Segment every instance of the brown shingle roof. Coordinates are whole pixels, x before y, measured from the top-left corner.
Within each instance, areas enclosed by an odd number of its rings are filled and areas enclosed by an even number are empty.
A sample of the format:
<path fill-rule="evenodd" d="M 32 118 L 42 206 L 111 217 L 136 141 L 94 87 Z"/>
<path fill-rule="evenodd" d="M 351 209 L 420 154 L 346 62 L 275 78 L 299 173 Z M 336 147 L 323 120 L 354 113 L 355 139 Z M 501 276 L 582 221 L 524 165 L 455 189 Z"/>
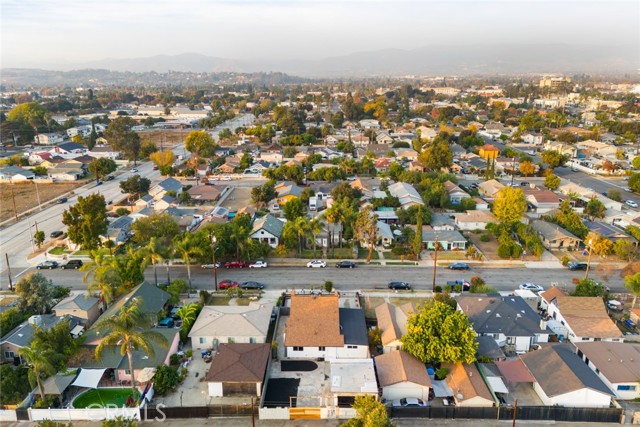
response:
<path fill-rule="evenodd" d="M 601 297 L 581 297 L 566 296 L 558 298 L 556 304 L 566 322 L 578 337 L 605 338 L 613 338 L 622 337 L 623 335 L 613 322 L 608 315 L 603 301 Z"/>
<path fill-rule="evenodd" d="M 450 371 L 446 378 L 447 384 L 455 394 L 457 402 L 463 402 L 466 400 L 471 399 L 477 396 L 488 400 L 493 401 L 492 395 L 478 370 L 474 364 L 459 364 L 444 366 Z M 462 394 L 462 399 L 457 396 Z"/>
<path fill-rule="evenodd" d="M 425 365 L 414 357 L 403 351 L 394 351 L 375 357 L 375 362 L 380 386 L 386 386 L 395 384 L 406 381 L 425 386 L 431 386 L 431 382 L 426 370 Z"/>
<path fill-rule="evenodd" d="M 640 378 L 640 344 L 636 343 L 624 343 L 600 341 L 594 342 L 586 342 L 576 343 L 577 348 L 581 351 L 610 383 L 635 382 Z"/>
<path fill-rule="evenodd" d="M 270 353 L 270 344 L 266 343 L 262 344 L 235 343 L 231 344 L 221 344 L 218 351 L 213 360 L 205 379 L 210 382 L 262 382 L 264 378 Z"/>
<path fill-rule="evenodd" d="M 340 333 L 339 312 L 339 299 L 337 294 L 316 296 L 312 295 L 297 295 L 292 291 L 290 316 L 286 326 L 285 346 L 289 347 L 298 346 L 313 346 L 340 347 L 344 346 L 344 336 Z"/>
<path fill-rule="evenodd" d="M 413 303 L 406 303 L 399 307 L 397 307 L 388 303 L 384 303 L 376 308 L 376 317 L 378 322 L 378 326 L 382 331 L 382 344 L 385 345 L 400 339 L 404 332 L 406 332 L 406 325 L 407 319 L 411 314 L 416 312 L 417 310 Z"/>
<path fill-rule="evenodd" d="M 550 302 L 554 299 L 558 299 L 564 297 L 565 295 L 560 288 L 554 286 L 544 291 L 539 294 L 545 301 Z"/>

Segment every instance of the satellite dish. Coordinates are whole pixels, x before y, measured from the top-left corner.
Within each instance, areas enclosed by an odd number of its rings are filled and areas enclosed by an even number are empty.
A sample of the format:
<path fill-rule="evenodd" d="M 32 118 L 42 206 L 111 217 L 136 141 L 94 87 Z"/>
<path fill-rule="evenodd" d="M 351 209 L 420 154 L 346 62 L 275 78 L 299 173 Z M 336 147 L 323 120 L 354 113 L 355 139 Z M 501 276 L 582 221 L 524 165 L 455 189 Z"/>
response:
<path fill-rule="evenodd" d="M 462 400 L 463 399 L 463 395 L 459 393 L 456 395 L 456 397 L 458 400 Z"/>

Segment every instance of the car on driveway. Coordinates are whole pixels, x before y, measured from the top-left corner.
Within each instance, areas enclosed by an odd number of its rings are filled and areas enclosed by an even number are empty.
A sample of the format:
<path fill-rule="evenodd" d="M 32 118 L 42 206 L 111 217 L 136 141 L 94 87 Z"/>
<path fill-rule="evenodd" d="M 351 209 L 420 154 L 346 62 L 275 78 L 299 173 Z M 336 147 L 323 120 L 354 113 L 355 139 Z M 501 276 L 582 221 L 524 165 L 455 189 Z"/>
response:
<path fill-rule="evenodd" d="M 259 290 L 264 289 L 265 285 L 259 282 L 253 281 L 247 281 L 240 284 L 240 288 L 243 289 L 257 289 Z"/>
<path fill-rule="evenodd" d="M 230 288 L 234 288 L 239 286 L 239 283 L 235 281 L 231 280 L 224 280 L 218 283 L 218 289 L 221 290 L 225 290 Z"/>
<path fill-rule="evenodd" d="M 399 290 L 410 290 L 411 288 L 410 284 L 406 282 L 394 281 L 393 281 L 388 284 L 388 288 L 390 289 Z"/>
<path fill-rule="evenodd" d="M 427 403 L 422 400 L 423 399 L 413 398 L 402 398 L 397 400 L 393 400 L 392 405 L 394 407 L 423 407 L 427 406 Z"/>
<path fill-rule="evenodd" d="M 568 268 L 572 271 L 581 270 L 586 270 L 588 266 L 588 264 L 584 262 L 570 262 L 567 264 Z"/>
<path fill-rule="evenodd" d="M 243 261 L 230 261 L 224 264 L 225 269 L 226 268 L 243 268 L 247 267 L 247 264 Z"/>
<path fill-rule="evenodd" d="M 307 266 L 309 268 L 325 268 L 326 266 L 326 262 L 322 260 L 313 260 L 309 262 L 308 261 Z"/>
<path fill-rule="evenodd" d="M 220 268 L 221 266 L 220 262 L 216 262 L 215 265 L 213 263 L 200 265 L 202 269 L 207 269 Z"/>
<path fill-rule="evenodd" d="M 268 266 L 267 262 L 263 260 L 257 260 L 249 265 L 249 268 L 267 268 Z"/>
<path fill-rule="evenodd" d="M 520 285 L 519 284 L 519 289 L 524 290 L 529 290 L 533 292 L 540 292 L 544 291 L 544 287 L 540 285 L 529 283 L 524 283 Z"/>
<path fill-rule="evenodd" d="M 62 231 L 59 230 L 51 232 L 50 237 L 51 238 L 57 238 L 63 235 L 65 233 Z"/>
<path fill-rule="evenodd" d="M 79 269 L 83 264 L 82 260 L 70 260 L 65 264 L 60 267 L 63 269 Z"/>
<path fill-rule="evenodd" d="M 638 204 L 634 201 L 632 200 L 628 200 L 624 203 L 627 205 L 633 208 L 638 208 Z"/>
<path fill-rule="evenodd" d="M 41 263 L 36 266 L 37 269 L 53 269 L 58 267 L 58 262 L 50 260 L 48 260 Z"/>
<path fill-rule="evenodd" d="M 469 270 L 469 268 L 470 268 L 468 264 L 461 262 L 456 262 L 458 263 L 454 263 L 448 266 L 448 269 L 455 270 Z"/>
<path fill-rule="evenodd" d="M 339 268 L 354 268 L 356 267 L 356 263 L 352 261 L 343 260 L 336 263 L 336 267 Z"/>

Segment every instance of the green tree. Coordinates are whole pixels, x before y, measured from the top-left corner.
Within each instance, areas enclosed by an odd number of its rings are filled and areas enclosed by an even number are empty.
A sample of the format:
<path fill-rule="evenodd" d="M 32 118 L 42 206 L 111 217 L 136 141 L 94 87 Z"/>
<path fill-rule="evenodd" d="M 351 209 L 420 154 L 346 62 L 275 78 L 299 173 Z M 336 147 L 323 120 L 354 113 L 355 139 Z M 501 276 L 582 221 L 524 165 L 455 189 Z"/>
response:
<path fill-rule="evenodd" d="M 174 390 L 180 382 L 180 376 L 176 367 L 174 366 L 168 366 L 163 364 L 157 367 L 155 374 L 153 378 L 154 389 L 159 395 L 163 395 L 170 391 Z"/>
<path fill-rule="evenodd" d="M 373 212 L 373 207 L 370 205 L 366 205 L 357 215 L 354 235 L 359 242 L 368 244 L 368 253 L 366 262 L 369 264 L 371 260 L 374 248 L 377 242 L 377 237 L 378 225 L 377 227 L 378 217 Z"/>
<path fill-rule="evenodd" d="M 191 303 L 187 303 L 178 309 L 176 315 L 182 320 L 181 331 L 181 336 L 183 341 L 186 341 L 189 332 L 202 308 L 199 304 Z"/>
<path fill-rule="evenodd" d="M 553 174 L 549 174 L 545 179 L 544 184 L 544 186 L 550 190 L 556 190 L 560 185 L 561 181 L 559 177 Z"/>
<path fill-rule="evenodd" d="M 527 204 L 525 196 L 521 188 L 505 187 L 499 191 L 494 203 L 493 210 L 494 214 L 499 221 L 505 224 L 513 224 L 519 221 L 526 209 Z"/>
<path fill-rule="evenodd" d="M 0 405 L 11 405 L 21 403 L 30 391 L 28 379 L 28 369 L 24 366 L 13 367 L 9 364 L 0 365 Z"/>
<path fill-rule="evenodd" d="M 105 310 L 114 299 L 122 285 L 122 280 L 119 275 L 116 260 L 113 256 L 107 256 L 99 252 L 92 252 L 93 263 L 86 263 L 81 267 L 81 271 L 84 271 L 83 282 L 88 284 L 87 290 L 89 294 L 98 296 L 102 305 Z"/>
<path fill-rule="evenodd" d="M 49 313 L 54 304 L 53 298 L 54 288 L 51 280 L 39 273 L 34 273 L 24 277 L 15 285 L 15 292 L 18 297 L 18 306 L 20 311 L 33 313 L 44 314 Z"/>
<path fill-rule="evenodd" d="M 640 156 L 636 156 L 632 161 L 632 164 L 635 169 L 640 169 Z"/>
<path fill-rule="evenodd" d="M 69 357 L 73 355 L 79 347 L 80 342 L 71 336 L 71 325 L 69 321 L 65 320 L 60 322 L 49 328 L 42 328 L 36 327 L 33 335 L 33 339 L 31 344 L 40 350 L 51 353 L 51 361 L 57 370 L 63 370 Z"/>
<path fill-rule="evenodd" d="M 42 381 L 48 377 L 55 374 L 56 370 L 53 363 L 53 355 L 51 351 L 39 348 L 33 345 L 20 348 L 19 353 L 25 365 L 29 370 L 29 381 L 32 387 L 37 384 L 42 401 L 44 401 L 45 397 L 43 383 Z"/>
<path fill-rule="evenodd" d="M 387 410 L 384 405 L 373 396 L 367 396 L 356 396 L 355 401 L 352 407 L 356 412 L 356 417 L 350 419 L 342 424 L 343 427 L 393 427 L 394 425 L 388 416 Z"/>
<path fill-rule="evenodd" d="M 319 217 L 315 217 L 310 220 L 309 225 L 309 231 L 312 237 L 313 243 L 313 257 L 316 258 L 316 247 L 317 243 L 316 243 L 318 235 L 321 233 L 324 228 L 324 224 Z"/>
<path fill-rule="evenodd" d="M 471 363 L 475 361 L 475 356 L 478 346 L 474 332 L 466 315 L 443 302 L 433 300 L 425 302 L 419 311 L 411 316 L 407 322 L 407 333 L 401 339 L 403 350 L 412 355 L 422 362 L 443 363 Z"/>
<path fill-rule="evenodd" d="M 136 174 L 127 179 L 120 182 L 120 187 L 123 194 L 129 193 L 129 200 L 135 200 L 148 193 L 151 184 L 150 180 L 146 178 L 142 178 L 140 175 Z"/>
<path fill-rule="evenodd" d="M 106 158 L 99 158 L 92 161 L 89 165 L 89 170 L 93 172 L 96 178 L 96 181 L 99 181 L 107 175 L 115 171 L 117 166 L 114 160 Z"/>
<path fill-rule="evenodd" d="M 41 247 L 45 239 L 45 235 L 44 231 L 40 230 L 35 233 L 34 234 L 34 241 L 38 248 L 42 248 Z"/>
<path fill-rule="evenodd" d="M 191 261 L 192 257 L 203 256 L 204 251 L 199 240 L 195 238 L 193 233 L 185 232 L 183 235 L 175 237 L 173 241 L 173 250 L 181 257 L 187 268 L 189 288 L 189 292 L 191 292 L 192 285 L 191 272 Z"/>
<path fill-rule="evenodd" d="M 4 337 L 8 333 L 12 330 L 30 317 L 34 312 L 24 311 L 19 309 L 19 307 L 10 307 L 10 308 L 1 313 L 0 314 L 0 336 Z"/>
<path fill-rule="evenodd" d="M 604 218 L 606 210 L 606 208 L 603 203 L 599 200 L 594 197 L 590 199 L 585 208 L 584 213 L 592 219 L 597 218 Z"/>
<path fill-rule="evenodd" d="M 121 153 L 123 157 L 128 160 L 133 161 L 135 165 L 140 157 L 142 145 L 139 135 L 130 129 L 137 124 L 135 120 L 130 117 L 119 117 L 111 121 L 104 133 L 105 137 L 113 147 Z"/>
<path fill-rule="evenodd" d="M 416 226 L 416 230 L 413 245 L 413 251 L 416 257 L 416 261 L 420 259 L 420 255 L 422 248 L 423 243 L 422 240 L 422 222 L 423 218 L 421 205 L 418 209 Z"/>
<path fill-rule="evenodd" d="M 640 272 L 635 274 L 624 277 L 624 287 L 628 290 L 633 294 L 633 299 L 631 307 L 633 309 L 636 305 L 637 299 L 640 294 Z"/>
<path fill-rule="evenodd" d="M 99 320 L 95 327 L 103 338 L 95 349 L 95 358 L 101 361 L 104 351 L 112 346 L 119 346 L 121 356 L 127 355 L 131 377 L 132 396 L 136 397 L 136 386 L 133 361 L 133 352 L 141 350 L 152 358 L 156 354 L 152 343 L 157 343 L 165 347 L 168 345 L 166 338 L 161 334 L 151 328 L 153 320 L 140 309 L 143 300 L 134 298 L 121 308 L 117 315 Z"/>
<path fill-rule="evenodd" d="M 418 157 L 418 161 L 429 171 L 438 171 L 442 168 L 446 168 L 452 165 L 453 158 L 453 154 L 450 149 L 448 141 L 440 139 L 438 136 L 430 143 L 425 146 Z"/>
<path fill-rule="evenodd" d="M 195 130 L 190 132 L 185 139 L 185 148 L 197 158 L 200 157 L 212 157 L 215 153 L 216 146 L 215 142 L 209 133 L 201 130 L 199 131 Z"/>
<path fill-rule="evenodd" d="M 146 261 L 151 263 L 153 268 L 154 278 L 155 285 L 158 286 L 157 267 L 158 264 L 164 261 L 162 254 L 166 252 L 166 249 L 161 246 L 159 239 L 155 237 L 151 237 L 148 241 L 148 243 L 145 247 L 146 257 Z"/>
<path fill-rule="evenodd" d="M 601 283 L 597 283 L 594 279 L 588 278 L 584 278 L 577 283 L 574 291 L 570 293 L 572 297 L 573 296 L 587 296 L 591 297 L 598 296 L 604 296 L 606 290 Z"/>
<path fill-rule="evenodd" d="M 569 155 L 564 155 L 554 150 L 546 150 L 541 155 L 542 162 L 546 164 L 551 169 L 564 165 L 569 159 Z"/>
<path fill-rule="evenodd" d="M 180 227 L 175 217 L 171 216 L 166 213 L 155 213 L 145 218 L 141 218 L 134 222 L 131 227 L 133 234 L 132 240 L 137 244 L 142 245 L 151 241 L 154 237 L 158 242 L 159 246 L 165 249 L 158 252 L 166 255 L 170 246 L 172 240 L 181 232 Z"/>
<path fill-rule="evenodd" d="M 68 227 L 67 235 L 72 242 L 81 245 L 83 249 L 88 250 L 97 249 L 100 243 L 100 236 L 106 234 L 108 225 L 106 207 L 106 203 L 103 195 L 93 193 L 86 197 L 78 196 L 78 202 L 63 212 L 63 224 Z"/>
<path fill-rule="evenodd" d="M 309 232 L 310 223 L 308 218 L 304 216 L 300 216 L 295 218 L 292 222 L 297 235 L 299 247 L 299 254 L 301 254 L 303 249 L 303 243 L 304 239 L 308 236 Z"/>
<path fill-rule="evenodd" d="M 525 161 L 520 163 L 519 168 L 520 173 L 525 177 L 531 175 L 535 172 L 535 166 L 532 162 L 528 161 Z"/>
<path fill-rule="evenodd" d="M 257 186 L 252 188 L 251 193 L 251 198 L 257 209 L 260 209 L 267 205 L 269 202 L 277 197 L 277 193 L 275 189 L 275 183 L 272 181 L 270 181 L 261 186 Z"/>
<path fill-rule="evenodd" d="M 640 173 L 633 173 L 629 178 L 628 183 L 629 187 L 635 192 L 640 192 Z"/>
<path fill-rule="evenodd" d="M 284 204 L 282 208 L 285 218 L 289 221 L 293 221 L 299 217 L 304 216 L 305 212 L 305 207 L 303 203 L 300 199 L 296 197 L 290 200 Z"/>

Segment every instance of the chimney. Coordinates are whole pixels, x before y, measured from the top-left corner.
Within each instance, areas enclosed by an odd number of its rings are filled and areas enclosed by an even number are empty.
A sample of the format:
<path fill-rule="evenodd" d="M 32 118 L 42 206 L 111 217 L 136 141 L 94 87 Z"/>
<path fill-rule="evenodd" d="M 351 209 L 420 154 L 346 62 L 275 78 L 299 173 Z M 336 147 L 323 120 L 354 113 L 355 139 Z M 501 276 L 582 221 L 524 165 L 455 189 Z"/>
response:
<path fill-rule="evenodd" d="M 540 322 L 540 329 L 544 331 L 545 329 L 546 331 L 547 325 L 547 321 L 543 319 L 541 319 Z"/>

